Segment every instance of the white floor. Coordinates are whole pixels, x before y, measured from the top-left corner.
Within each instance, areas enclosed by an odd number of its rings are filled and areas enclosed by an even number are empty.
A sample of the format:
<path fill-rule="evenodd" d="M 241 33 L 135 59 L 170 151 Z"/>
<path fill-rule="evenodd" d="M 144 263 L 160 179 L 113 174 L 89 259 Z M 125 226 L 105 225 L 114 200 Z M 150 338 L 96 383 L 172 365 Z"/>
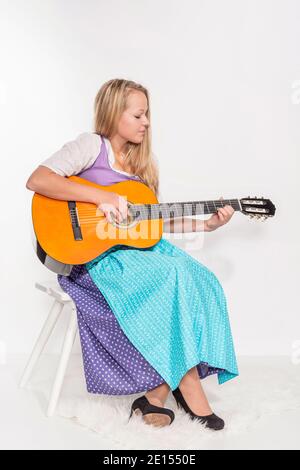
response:
<path fill-rule="evenodd" d="M 257 414 L 257 418 L 249 419 L 244 426 L 240 423 L 235 425 L 238 432 L 232 433 L 214 432 L 213 437 L 201 438 L 196 449 L 300 449 L 300 394 L 299 383 L 300 365 L 293 365 L 288 358 L 256 358 L 239 358 L 239 369 L 244 381 L 241 390 L 243 394 L 248 390 L 244 386 L 249 380 L 249 402 L 251 406 L 250 413 L 259 408 L 259 403 L 255 401 L 256 390 L 260 391 L 256 396 L 256 400 L 266 396 L 261 394 L 264 387 L 269 397 Z M 63 417 L 56 415 L 50 419 L 45 416 L 47 401 L 46 395 L 37 389 L 19 389 L 18 385 L 27 357 L 22 355 L 9 358 L 6 364 L 0 365 L 0 388 L 1 392 L 0 409 L 0 449 L 114 449 L 127 448 L 134 449 L 134 446 L 120 445 L 120 441 L 111 431 L 106 438 L 105 432 L 94 432 L 88 426 L 80 424 L 73 419 Z M 274 372 L 273 377 L 287 377 L 282 388 L 282 401 L 277 398 L 281 395 L 276 395 L 279 391 L 274 389 L 274 395 L 270 394 L 269 389 L 270 384 L 268 379 L 263 383 L 263 367 L 269 375 Z M 232 383 L 228 385 L 226 398 L 228 402 L 228 392 L 233 394 L 232 399 L 227 406 L 234 407 L 235 416 L 239 416 L 239 386 Z M 44 377 L 52 375 L 55 370 L 55 358 L 51 357 L 47 359 L 51 366 L 46 365 L 45 357 L 40 359 L 39 367 Z M 213 378 L 209 377 L 213 391 L 218 393 L 218 401 L 226 384 L 217 389 Z M 164 449 L 175 448 L 168 444 L 168 430 L 164 427 Z M 65 394 L 61 401 L 72 394 L 72 388 L 65 387 Z M 256 369 L 260 371 L 257 382 L 253 385 L 253 375 Z M 150 433 L 152 426 L 141 425 L 146 428 L 145 435 Z M 188 442 L 180 448 L 191 449 Z M 130 428 L 131 438 L 135 428 Z M 287 405 L 285 410 L 285 396 L 287 401 Z M 231 421 L 234 428 L 234 416 Z M 276 400 L 278 400 L 278 407 L 276 410 Z M 246 414 L 245 409 L 240 412 Z M 286 382 L 291 379 L 290 384 Z"/>

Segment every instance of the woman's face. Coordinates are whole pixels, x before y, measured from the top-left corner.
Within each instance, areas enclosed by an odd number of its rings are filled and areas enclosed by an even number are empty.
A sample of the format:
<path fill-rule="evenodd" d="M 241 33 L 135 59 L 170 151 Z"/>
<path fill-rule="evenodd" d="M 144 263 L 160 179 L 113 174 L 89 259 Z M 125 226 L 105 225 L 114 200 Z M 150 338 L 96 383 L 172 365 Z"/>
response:
<path fill-rule="evenodd" d="M 128 141 L 139 144 L 143 139 L 147 128 L 149 127 L 150 123 L 146 116 L 146 114 L 148 107 L 147 99 L 144 93 L 140 91 L 134 91 L 129 94 L 127 101 L 127 109 L 123 112 L 118 125 L 118 133 L 124 140 Z"/>

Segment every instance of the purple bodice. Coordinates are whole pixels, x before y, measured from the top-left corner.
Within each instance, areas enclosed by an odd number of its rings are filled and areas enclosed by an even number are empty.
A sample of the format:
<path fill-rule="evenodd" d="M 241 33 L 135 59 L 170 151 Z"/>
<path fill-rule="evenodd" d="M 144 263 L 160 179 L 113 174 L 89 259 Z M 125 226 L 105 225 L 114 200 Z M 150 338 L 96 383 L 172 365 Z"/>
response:
<path fill-rule="evenodd" d="M 104 138 L 100 134 L 101 143 L 101 147 L 100 152 L 92 166 L 85 170 L 84 170 L 76 175 L 103 186 L 110 185 L 123 181 L 133 180 L 137 181 L 141 181 L 141 177 L 133 175 L 125 174 L 111 167 L 111 165 L 109 161 L 108 152 Z"/>

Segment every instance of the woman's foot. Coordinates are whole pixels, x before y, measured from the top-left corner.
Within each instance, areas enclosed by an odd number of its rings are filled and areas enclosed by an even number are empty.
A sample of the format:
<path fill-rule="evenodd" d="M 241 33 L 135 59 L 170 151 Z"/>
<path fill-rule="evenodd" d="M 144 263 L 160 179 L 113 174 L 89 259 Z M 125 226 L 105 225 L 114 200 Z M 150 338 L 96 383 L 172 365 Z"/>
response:
<path fill-rule="evenodd" d="M 225 424 L 223 420 L 213 413 L 208 405 L 203 407 L 203 402 L 200 406 L 195 405 L 193 409 L 197 409 L 206 410 L 202 415 L 203 411 L 195 413 L 190 407 L 185 398 L 179 387 L 172 392 L 175 399 L 178 407 L 184 409 L 190 416 L 192 420 L 197 420 L 203 424 L 206 424 L 206 428 L 207 427 L 214 430 L 219 430 L 223 429 Z M 209 412 L 207 413 L 207 409 Z"/>
<path fill-rule="evenodd" d="M 156 406 L 163 407 L 166 401 L 170 391 L 170 388 L 168 384 L 164 382 L 160 385 L 152 389 L 148 390 L 145 394 L 145 396 L 150 403 Z"/>
<path fill-rule="evenodd" d="M 193 384 L 186 386 L 185 384 L 181 384 L 176 390 L 180 391 L 183 397 L 189 408 L 194 414 L 202 416 L 207 416 L 213 413 L 211 409 L 208 401 L 199 379 Z"/>
<path fill-rule="evenodd" d="M 174 421 L 175 415 L 173 411 L 167 408 L 155 405 L 149 402 L 149 401 L 145 395 L 138 398 L 132 403 L 130 418 L 134 412 L 137 415 L 141 415 L 143 420 L 147 424 L 151 424 L 158 427 L 162 427 L 170 424 Z"/>

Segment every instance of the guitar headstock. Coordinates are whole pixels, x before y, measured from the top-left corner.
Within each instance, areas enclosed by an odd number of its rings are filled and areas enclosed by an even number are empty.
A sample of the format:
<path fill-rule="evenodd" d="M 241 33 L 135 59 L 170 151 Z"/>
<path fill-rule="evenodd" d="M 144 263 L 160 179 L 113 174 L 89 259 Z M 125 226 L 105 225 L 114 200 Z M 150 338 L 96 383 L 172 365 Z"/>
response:
<path fill-rule="evenodd" d="M 274 204 L 268 199 L 264 199 L 263 197 L 259 198 L 256 197 L 252 198 L 249 195 L 248 198 L 243 198 L 239 200 L 242 208 L 242 213 L 248 216 L 252 219 L 253 218 L 263 221 L 270 217 L 274 216 L 276 209 Z"/>

